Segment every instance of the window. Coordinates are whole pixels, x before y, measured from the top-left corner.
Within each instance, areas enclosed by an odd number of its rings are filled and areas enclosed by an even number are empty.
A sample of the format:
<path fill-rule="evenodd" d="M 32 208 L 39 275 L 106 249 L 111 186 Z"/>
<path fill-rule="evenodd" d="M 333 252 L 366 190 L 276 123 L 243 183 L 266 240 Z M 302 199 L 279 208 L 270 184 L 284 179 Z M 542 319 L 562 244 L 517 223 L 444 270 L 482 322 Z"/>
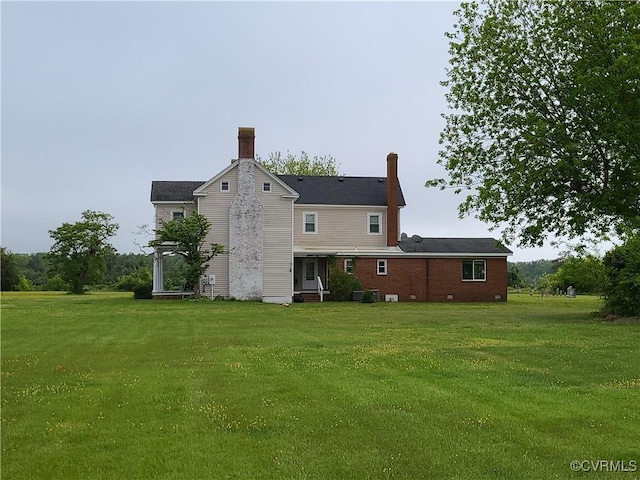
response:
<path fill-rule="evenodd" d="M 462 279 L 466 281 L 486 281 L 486 260 L 462 260 Z"/>
<path fill-rule="evenodd" d="M 387 260 L 385 259 L 378 259 L 377 262 L 377 274 L 380 275 L 387 275 Z"/>
<path fill-rule="evenodd" d="M 173 211 L 172 214 L 172 220 L 180 220 L 184 219 L 185 215 L 184 216 L 184 211 Z"/>
<path fill-rule="evenodd" d="M 381 214 L 368 214 L 368 234 L 372 234 L 376 235 L 382 233 L 381 228 Z"/>
<path fill-rule="evenodd" d="M 271 192 L 271 182 L 263 182 L 262 185 L 262 191 L 265 192 Z"/>
<path fill-rule="evenodd" d="M 303 212 L 303 233 L 317 233 L 317 213 L 313 212 Z"/>
<path fill-rule="evenodd" d="M 354 273 L 354 260 L 351 258 L 345 258 L 344 261 L 344 269 L 345 273 L 350 274 L 350 275 Z"/>
<path fill-rule="evenodd" d="M 228 191 L 230 190 L 229 186 L 229 182 L 227 181 L 221 181 L 220 184 L 220 191 Z"/>

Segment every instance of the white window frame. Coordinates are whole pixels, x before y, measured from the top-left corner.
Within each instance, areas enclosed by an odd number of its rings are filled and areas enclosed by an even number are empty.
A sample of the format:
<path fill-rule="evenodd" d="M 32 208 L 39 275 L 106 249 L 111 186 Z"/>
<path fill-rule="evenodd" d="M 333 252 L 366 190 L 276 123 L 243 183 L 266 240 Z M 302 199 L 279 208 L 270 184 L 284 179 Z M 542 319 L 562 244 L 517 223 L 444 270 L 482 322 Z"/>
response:
<path fill-rule="evenodd" d="M 263 182 L 262 183 L 262 192 L 267 193 L 271 193 L 272 191 L 272 186 L 271 182 L 265 182 L 267 181 Z"/>
<path fill-rule="evenodd" d="M 388 273 L 388 263 L 387 259 L 377 259 L 376 262 L 376 271 L 377 275 L 387 275 Z"/>
<path fill-rule="evenodd" d="M 461 271 L 462 281 L 467 282 L 486 282 L 487 273 L 487 269 L 486 260 L 482 259 L 472 259 L 466 260 L 462 260 L 462 267 Z M 471 262 L 472 278 L 464 278 L 464 264 L 470 262 Z M 476 264 L 482 264 L 482 268 L 483 276 L 482 278 L 476 278 Z"/>
<path fill-rule="evenodd" d="M 186 217 L 186 212 L 183 210 L 172 210 L 171 213 L 171 221 L 176 220 L 176 214 L 180 214 L 182 215 L 181 219 L 187 218 Z"/>
<path fill-rule="evenodd" d="M 382 224 L 382 214 L 380 213 L 368 213 L 367 216 L 367 234 L 370 235 L 381 235 L 383 234 L 382 229 L 383 231 Z M 371 229 L 371 218 L 373 217 L 378 217 L 378 227 L 379 231 L 377 232 L 372 232 Z"/>
<path fill-rule="evenodd" d="M 221 179 L 220 184 L 220 191 L 223 192 L 229 192 L 230 190 L 230 182 L 228 181 L 222 181 Z M 226 188 L 227 189 L 223 188 L 226 184 Z"/>
<path fill-rule="evenodd" d="M 318 228 L 318 213 L 316 212 L 303 212 L 302 215 L 302 230 L 303 234 L 317 234 L 319 229 Z M 307 215 L 313 215 L 314 217 L 314 231 L 307 231 L 306 228 L 307 223 L 306 221 Z"/>
<path fill-rule="evenodd" d="M 344 261 L 344 272 L 350 275 L 354 274 L 355 265 L 354 260 L 353 258 L 345 258 Z"/>

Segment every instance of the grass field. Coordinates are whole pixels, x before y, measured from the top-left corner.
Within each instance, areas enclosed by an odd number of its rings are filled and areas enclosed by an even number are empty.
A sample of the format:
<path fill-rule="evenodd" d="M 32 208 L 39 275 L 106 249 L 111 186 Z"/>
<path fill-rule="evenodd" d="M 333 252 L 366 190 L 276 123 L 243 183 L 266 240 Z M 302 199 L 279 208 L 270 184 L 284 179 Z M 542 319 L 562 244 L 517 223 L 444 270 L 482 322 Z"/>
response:
<path fill-rule="evenodd" d="M 640 324 L 603 322 L 589 313 L 598 308 L 598 300 L 589 296 L 575 299 L 511 296 L 507 304 L 294 304 L 289 307 L 242 302 L 136 301 L 124 294 L 96 293 L 83 296 L 28 292 L 2 295 L 2 479 L 495 479 L 638 478 L 640 472 L 605 472 L 614 468 L 632 470 L 640 460 Z M 599 472 L 572 472 L 571 461 L 617 461 L 621 463 L 583 467 Z"/>

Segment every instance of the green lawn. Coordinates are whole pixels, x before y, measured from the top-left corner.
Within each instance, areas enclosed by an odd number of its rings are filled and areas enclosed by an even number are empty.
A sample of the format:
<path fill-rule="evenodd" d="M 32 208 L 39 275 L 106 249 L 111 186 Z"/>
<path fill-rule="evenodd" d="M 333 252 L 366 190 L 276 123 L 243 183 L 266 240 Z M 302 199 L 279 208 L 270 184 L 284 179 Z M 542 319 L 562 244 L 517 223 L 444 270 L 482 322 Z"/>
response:
<path fill-rule="evenodd" d="M 129 295 L 102 293 L 75 296 L 53 293 L 11 293 L 2 295 L 2 479 L 449 479 L 637 478 L 638 472 L 571 472 L 571 461 L 616 461 L 629 470 L 640 461 L 640 324 L 604 322 L 591 315 L 599 301 L 591 296 L 574 299 L 511 296 L 507 304 L 294 304 L 289 307 L 242 302 L 134 301 Z"/>

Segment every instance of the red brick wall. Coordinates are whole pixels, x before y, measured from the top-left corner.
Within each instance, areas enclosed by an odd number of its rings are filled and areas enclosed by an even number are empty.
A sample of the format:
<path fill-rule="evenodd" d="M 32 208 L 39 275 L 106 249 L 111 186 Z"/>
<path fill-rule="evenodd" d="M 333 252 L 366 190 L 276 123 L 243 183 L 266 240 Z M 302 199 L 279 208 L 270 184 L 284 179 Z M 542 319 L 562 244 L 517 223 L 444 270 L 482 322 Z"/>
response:
<path fill-rule="evenodd" d="M 399 301 L 411 301 L 414 294 L 416 301 L 427 301 L 428 264 L 427 259 L 393 258 L 387 258 L 387 275 L 377 275 L 377 258 L 356 258 L 355 263 L 355 275 L 362 284 L 364 289 L 380 289 L 380 299 L 384 300 L 384 294 L 399 294 Z"/>
<path fill-rule="evenodd" d="M 500 301 L 506 301 L 507 295 L 507 263 L 505 258 L 486 258 L 486 281 L 462 281 L 462 259 L 452 259 L 429 259 L 429 290 L 428 301 L 447 301 L 449 295 L 453 295 L 453 301 L 467 302 L 472 301 L 496 301 L 496 295 L 500 296 Z"/>
<path fill-rule="evenodd" d="M 384 294 L 399 294 L 399 301 L 456 301 L 460 302 L 477 301 L 496 301 L 496 295 L 500 296 L 499 301 L 507 301 L 507 265 L 506 258 L 486 258 L 486 281 L 462 281 L 462 258 L 387 258 L 387 275 L 377 275 L 377 258 L 356 258 L 355 263 L 355 274 L 365 289 L 380 289 L 380 299 L 384 300 Z M 453 295 L 452 299 L 447 297 Z"/>

